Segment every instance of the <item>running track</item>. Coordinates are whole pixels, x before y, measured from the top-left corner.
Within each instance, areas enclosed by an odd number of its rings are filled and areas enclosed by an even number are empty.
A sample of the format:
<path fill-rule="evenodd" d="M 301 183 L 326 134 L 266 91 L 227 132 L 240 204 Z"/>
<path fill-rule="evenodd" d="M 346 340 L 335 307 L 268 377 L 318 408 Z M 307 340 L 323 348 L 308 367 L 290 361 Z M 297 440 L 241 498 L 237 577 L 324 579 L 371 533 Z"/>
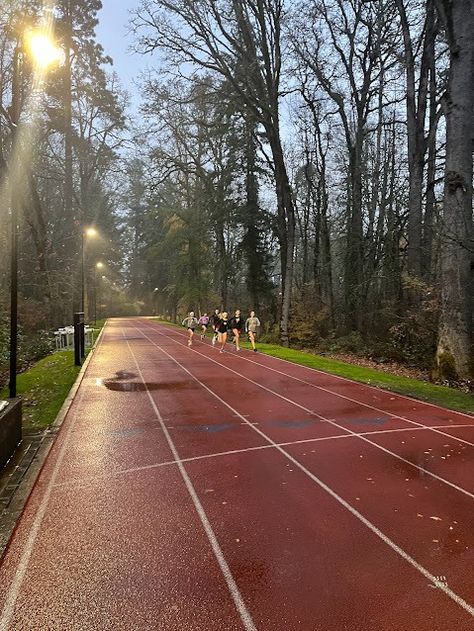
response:
<path fill-rule="evenodd" d="M 248 351 L 220 353 L 207 342 L 187 348 L 183 332 L 143 319 L 110 320 L 0 566 L 0 630 L 78 631 L 101 630 L 232 631 L 238 629 L 276 631 L 465 631 L 474 629 L 474 477 L 473 472 L 474 418 Z"/>

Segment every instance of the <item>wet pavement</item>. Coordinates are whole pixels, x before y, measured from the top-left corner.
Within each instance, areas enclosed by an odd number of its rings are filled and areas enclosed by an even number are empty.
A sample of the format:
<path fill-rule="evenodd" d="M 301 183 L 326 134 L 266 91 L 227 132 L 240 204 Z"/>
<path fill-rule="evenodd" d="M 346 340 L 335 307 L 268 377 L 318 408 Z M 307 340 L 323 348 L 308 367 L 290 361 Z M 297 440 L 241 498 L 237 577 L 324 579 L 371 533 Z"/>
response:
<path fill-rule="evenodd" d="M 474 629 L 474 486 L 473 482 L 474 418 L 247 351 L 219 353 L 206 341 L 187 348 L 184 332 L 143 319 L 118 319 L 109 321 L 0 566 L 0 630 L 175 630 L 230 631 L 237 629 L 276 631 L 465 631 Z"/>

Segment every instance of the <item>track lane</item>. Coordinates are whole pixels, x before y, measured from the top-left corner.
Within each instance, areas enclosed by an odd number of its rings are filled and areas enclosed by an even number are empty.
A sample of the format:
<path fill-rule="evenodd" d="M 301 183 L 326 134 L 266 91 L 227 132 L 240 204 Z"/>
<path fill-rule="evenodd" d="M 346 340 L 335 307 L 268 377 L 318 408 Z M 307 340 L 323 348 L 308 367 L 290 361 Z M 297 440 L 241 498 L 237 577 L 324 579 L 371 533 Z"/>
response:
<path fill-rule="evenodd" d="M 264 354 L 255 355 L 245 351 L 234 356 L 238 359 L 256 365 L 267 370 L 309 385 L 314 388 L 355 404 L 362 406 L 412 424 L 426 426 L 436 430 L 435 425 L 466 424 L 472 427 L 474 423 L 474 416 L 468 414 L 447 409 L 368 385 L 360 383 L 341 377 Z M 156 330 L 164 329 L 184 338 L 183 334 L 170 327 L 144 321 L 146 326 Z M 399 411 L 405 403 L 405 413 Z M 424 419 L 421 423 L 420 416 Z M 285 366 L 284 370 L 280 367 Z"/>
<path fill-rule="evenodd" d="M 185 349 L 184 357 L 189 358 L 186 360 L 181 357 L 184 363 L 182 363 L 175 358 L 175 359 L 182 367 L 186 372 L 195 379 L 197 379 L 189 368 L 192 364 L 192 358 L 196 355 L 188 350 L 190 349 Z M 212 390 L 215 396 L 224 402 L 224 397 L 228 405 L 227 401 L 229 401 L 230 394 L 226 393 L 217 394 L 218 388 L 218 384 L 216 385 L 211 379 L 212 369 L 209 369 L 207 383 L 211 383 Z M 297 466 L 301 469 L 305 471 L 311 478 L 312 475 L 309 470 L 302 466 L 300 462 L 293 458 L 287 453 L 289 451 L 280 450 Z M 238 409 L 242 407 L 249 398 L 251 398 L 250 393 L 245 392 L 243 397 L 241 397 L 240 405 Z M 395 526 L 392 522 L 395 520 L 399 528 L 401 524 L 400 520 L 393 519 L 392 515 L 390 515 L 392 526 L 390 527 L 394 528 L 396 533 L 399 532 Z M 312 478 L 320 484 L 322 483 L 324 488 L 329 492 L 332 491 L 318 478 Z M 429 532 L 429 528 L 431 525 L 430 523 L 428 527 L 425 526 L 424 535 L 427 536 L 431 536 Z M 357 512 L 359 511 L 354 511 L 353 514 L 357 514 L 359 519 L 361 516 L 364 524 L 368 525 L 366 520 Z M 159 347 L 159 349 L 170 357 L 172 357 L 168 351 L 163 347 Z M 405 531 L 406 540 L 410 540 L 410 534 L 409 529 Z M 473 610 L 471 606 L 467 605 L 466 609 L 472 616 Z M 468 501 L 461 498 L 463 497 L 459 497 L 454 500 L 456 502 L 463 502 Z M 413 542 L 413 538 L 411 538 L 412 546 L 417 549 L 418 552 L 417 546 L 419 542 Z M 465 516 L 465 511 L 466 507 L 463 505 L 461 512 L 461 515 Z M 337 441 L 333 444 L 339 443 L 347 445 L 347 441 L 346 440 L 342 441 Z M 211 390 L 208 385 L 202 384 L 205 389 Z M 445 490 L 441 485 L 441 491 L 443 494 L 447 492 Z M 399 546 L 390 546 L 394 549 L 398 549 L 400 554 Z M 429 552 L 426 556 L 430 561 L 431 555 Z M 378 515 L 379 519 L 383 520 L 379 511 Z M 237 412 L 237 408 L 232 405 L 231 407 Z M 384 537 L 384 541 L 388 544 L 386 536 Z M 438 589 L 443 589 L 443 586 L 437 586 Z M 424 546 L 424 542 L 422 540 L 420 545 Z M 339 497 L 338 501 L 342 500 L 343 503 L 345 501 Z M 405 552 L 404 558 L 407 560 L 407 556 Z M 470 586 L 468 586 L 468 593 L 470 593 Z M 259 431 L 261 433 L 258 429 L 254 427 L 255 431 Z M 457 571 L 459 571 L 459 567 L 456 567 Z M 380 458 L 382 457 L 379 453 L 378 456 Z M 155 345 L 158 349 L 158 346 L 155 342 Z M 436 492 L 439 493 L 439 487 Z M 469 504 L 469 508 L 472 506 Z M 185 366 L 188 365 L 188 368 Z M 463 567 L 463 564 L 460 565 Z M 376 466 L 380 466 L 380 464 Z M 348 506 L 345 507 L 349 508 Z"/>
<path fill-rule="evenodd" d="M 393 451 L 371 439 L 369 433 L 360 433 L 350 428 L 351 422 L 347 421 L 344 417 L 330 418 L 322 416 L 319 411 L 321 404 L 321 394 L 316 399 L 309 388 L 303 389 L 303 385 L 299 384 L 295 394 L 291 393 L 291 398 L 281 393 L 282 388 L 288 393 L 288 386 L 283 386 L 280 376 L 276 377 L 255 373 L 255 368 L 247 369 L 245 373 L 239 372 L 239 365 L 235 353 L 230 353 L 225 363 L 220 354 L 202 352 L 199 348 L 189 349 L 180 340 L 161 332 L 157 332 L 157 335 L 168 339 L 182 348 L 187 352 L 193 352 L 199 356 L 207 358 L 210 362 L 239 377 L 242 381 L 238 388 L 242 391 L 244 382 L 250 383 L 265 392 L 305 412 L 334 427 L 358 437 L 362 441 L 368 443 L 401 461 L 444 483 L 462 493 L 474 499 L 474 494 L 458 484 L 456 471 L 447 471 L 454 479 L 445 476 L 446 468 L 442 470 L 443 476 L 430 467 L 421 467 L 418 463 L 419 458 L 409 460 L 400 454 L 400 445 L 396 442 L 397 451 Z M 360 419 L 360 410 L 356 407 L 352 407 L 351 410 L 354 420 L 358 421 L 357 426 L 366 429 L 371 426 L 371 420 L 364 417 Z M 418 451 L 424 451 L 422 436 L 417 431 L 418 445 Z M 143 333 L 150 341 L 154 341 L 144 329 Z M 246 396 L 249 405 L 253 397 Z M 420 426 L 428 431 L 433 429 L 425 426 Z M 388 426 L 394 428 L 389 421 Z"/>
<path fill-rule="evenodd" d="M 84 406 L 77 411 L 71 443 L 62 462 L 73 465 L 57 476 L 45 519 L 46 531 L 40 531 L 14 613 L 15 629 L 30 628 L 31 615 L 47 629 L 210 629 L 243 628 L 210 548 L 177 470 L 182 452 L 197 455 L 184 466 L 238 588 L 259 631 L 327 630 L 376 631 L 444 631 L 447 627 L 463 631 L 473 628 L 470 610 L 461 608 L 451 588 L 457 575 L 456 562 L 463 563 L 459 550 L 452 551 L 453 565 L 449 570 L 448 587 L 386 540 L 360 515 L 349 510 L 345 496 L 363 488 L 365 466 L 381 473 L 378 493 L 370 485 L 363 508 L 379 519 L 376 504 L 385 502 L 392 474 L 384 470 L 388 456 L 340 429 L 323 422 L 307 424 L 312 415 L 301 418 L 288 417 L 275 403 L 244 388 L 231 410 L 227 401 L 235 396 L 235 380 L 218 367 L 215 377 L 204 378 L 208 364 L 186 348 L 173 351 L 174 343 L 165 347 L 172 357 L 161 357 L 159 350 L 135 331 L 136 321 L 121 320 L 108 327 L 116 347 L 110 361 L 100 354 L 91 366 Z M 21 536 L 28 535 L 27 519 L 32 519 L 52 475 L 49 462 L 19 528 L 16 547 L 0 567 L 0 585 L 7 567 L 15 573 Z M 302 431 L 316 432 L 309 443 L 287 445 L 284 449 L 264 441 L 261 426 L 296 440 Z M 172 369 L 175 357 L 206 382 L 207 388 L 182 385 L 183 370 Z M 114 379 L 121 370 L 129 375 L 114 382 L 152 384 L 150 389 L 110 390 L 99 379 Z M 413 482 L 420 505 L 429 506 L 435 482 L 430 481 L 427 495 L 423 495 L 417 476 Z M 410 428 L 402 427 L 388 433 L 369 427 L 372 438 L 410 435 Z M 89 441 L 90 472 L 81 466 L 80 448 L 74 443 Z M 435 548 L 431 548 L 431 571 L 447 567 Z M 238 406 L 252 406 L 264 406 L 255 416 L 242 417 Z M 158 429 L 153 404 L 169 412 Z M 179 447 L 179 452 L 166 451 L 166 432 Z M 123 344 L 131 346 L 139 364 L 134 368 Z M 362 447 L 368 450 L 363 466 L 355 457 Z M 218 452 L 224 445 L 228 451 L 241 443 L 239 454 Z M 406 531 L 393 524 L 393 533 L 403 539 Z M 338 435 L 316 435 L 328 427 Z M 426 432 L 421 428 L 412 428 L 412 435 Z M 141 468 L 138 455 L 143 452 L 146 456 Z M 445 517 L 452 517 L 456 509 L 451 506 Z M 37 590 L 42 569 L 45 580 Z M 396 483 L 395 494 L 406 488 Z M 109 455 L 100 455 L 100 444 Z"/>
<path fill-rule="evenodd" d="M 64 475 L 62 469 L 68 462 L 73 443 L 89 440 L 95 450 L 101 442 L 103 451 L 123 452 L 119 460 L 136 463 L 144 444 L 131 435 L 111 446 L 102 436 L 115 424 L 120 431 L 128 417 L 151 420 L 156 414 L 145 390 L 124 390 L 121 405 L 117 407 L 116 392 L 99 385 L 103 402 L 98 413 L 97 401 L 92 401 L 88 410 L 87 398 L 97 374 L 111 378 L 121 371 L 126 374 L 125 383 L 140 383 L 131 370 L 132 359 L 124 351 L 124 341 L 117 340 L 118 323 L 106 329 L 103 342 L 90 363 L 89 386 L 81 390 L 66 418 L 38 482 L 33 491 L 0 566 L 0 630 L 40 629 L 86 631 L 97 629 L 111 630 L 158 629 L 180 631 L 196 630 L 253 629 L 251 625 L 244 626 L 235 606 L 177 466 L 137 472 L 126 480 L 100 477 L 103 467 L 93 469 L 98 478 L 83 485 L 57 488 L 56 482 L 74 477 L 82 482 L 82 470 L 68 467 Z M 165 442 L 163 434 L 155 431 L 156 459 L 160 460 Z M 173 458 L 169 449 L 167 459 Z"/>

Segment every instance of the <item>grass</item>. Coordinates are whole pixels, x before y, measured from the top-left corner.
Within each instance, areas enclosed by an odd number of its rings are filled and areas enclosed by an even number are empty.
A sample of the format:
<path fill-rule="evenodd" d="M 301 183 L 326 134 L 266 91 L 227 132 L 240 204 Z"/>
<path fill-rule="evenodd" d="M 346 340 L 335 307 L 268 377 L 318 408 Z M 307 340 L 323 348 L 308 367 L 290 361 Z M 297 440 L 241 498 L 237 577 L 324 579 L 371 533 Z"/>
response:
<path fill-rule="evenodd" d="M 43 429 L 47 427 L 53 422 L 77 377 L 80 367 L 74 365 L 74 351 L 66 350 L 49 355 L 38 362 L 25 372 L 17 376 L 17 393 L 23 400 L 23 429 Z M 5 388 L 0 393 L 0 398 L 6 398 L 9 391 Z"/>
<path fill-rule="evenodd" d="M 399 376 L 369 368 L 356 365 L 273 344 L 258 343 L 259 352 L 278 358 L 335 375 L 411 397 L 448 408 L 465 412 L 474 413 L 474 399 L 472 395 L 450 387 L 433 384 L 425 381 Z M 157 318 L 153 318 L 161 323 L 173 326 L 179 326 Z M 241 347 L 250 348 L 250 343 L 241 341 Z"/>
<path fill-rule="evenodd" d="M 53 423 L 60 409 L 76 379 L 81 367 L 74 365 L 74 350 L 62 350 L 46 356 L 24 372 L 17 375 L 17 393 L 23 400 L 23 429 L 44 429 Z M 98 320 L 94 326 L 94 339 L 95 341 L 106 320 Z M 0 399 L 8 397 L 8 389 L 4 388 L 0 393 Z"/>
<path fill-rule="evenodd" d="M 272 344 L 259 343 L 258 348 L 259 352 L 325 372 L 350 379 L 355 381 L 384 389 L 455 410 L 474 413 L 474 396 L 449 387 L 437 385 L 427 382 L 382 372 L 375 369 L 360 366 Z M 245 343 L 241 346 L 249 347 L 249 343 Z"/>

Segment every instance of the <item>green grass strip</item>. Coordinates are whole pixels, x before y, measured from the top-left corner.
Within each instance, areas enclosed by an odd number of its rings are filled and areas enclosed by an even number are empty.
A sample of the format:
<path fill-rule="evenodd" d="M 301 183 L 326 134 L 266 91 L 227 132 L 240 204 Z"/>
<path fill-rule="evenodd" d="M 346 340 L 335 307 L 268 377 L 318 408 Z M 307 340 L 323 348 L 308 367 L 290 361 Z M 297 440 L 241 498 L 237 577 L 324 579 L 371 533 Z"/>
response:
<path fill-rule="evenodd" d="M 23 429 L 43 429 L 49 426 L 55 419 L 62 405 L 75 381 L 81 368 L 74 365 L 74 352 L 69 350 L 57 352 L 44 358 L 36 363 L 31 368 L 17 376 L 17 393 L 23 400 Z M 0 398 L 6 398 L 9 391 L 5 388 L 0 393 Z"/>
<path fill-rule="evenodd" d="M 40 360 L 23 373 L 17 375 L 17 393 L 23 400 L 23 429 L 44 429 L 53 423 L 62 405 L 74 384 L 81 367 L 74 365 L 74 350 L 62 350 L 54 353 Z M 98 320 L 94 328 L 94 339 L 95 341 L 106 320 Z M 0 399 L 8 398 L 8 389 L 4 388 L 0 393 Z"/>
<path fill-rule="evenodd" d="M 350 379 L 354 381 L 381 388 L 455 410 L 467 412 L 474 412 L 474 397 L 470 394 L 446 386 L 442 386 L 419 380 L 395 375 L 379 371 L 375 369 L 360 366 L 309 353 L 287 348 L 278 345 L 259 343 L 258 348 L 259 352 L 325 372 Z M 245 347 L 249 348 L 250 344 L 244 343 Z"/>
<path fill-rule="evenodd" d="M 273 344 L 258 343 L 258 351 L 265 354 L 294 363 L 376 387 L 455 410 L 474 413 L 474 399 L 472 395 L 450 387 L 437 385 L 424 381 L 395 375 L 370 368 L 360 366 Z M 251 348 L 250 343 L 242 341 L 240 345 L 244 348 Z M 175 324 L 155 318 L 160 323 L 175 326 Z"/>

